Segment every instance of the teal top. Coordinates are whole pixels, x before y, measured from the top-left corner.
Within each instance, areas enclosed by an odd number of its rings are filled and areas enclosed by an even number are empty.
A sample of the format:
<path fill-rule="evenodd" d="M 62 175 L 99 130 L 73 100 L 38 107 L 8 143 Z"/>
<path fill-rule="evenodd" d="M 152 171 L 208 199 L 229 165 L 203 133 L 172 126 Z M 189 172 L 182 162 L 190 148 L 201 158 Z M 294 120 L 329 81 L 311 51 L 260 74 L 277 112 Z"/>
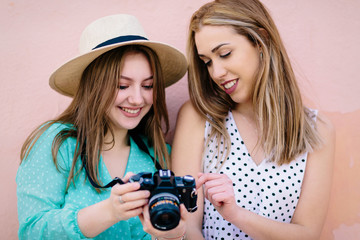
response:
<path fill-rule="evenodd" d="M 72 138 L 67 138 L 60 147 L 58 154 L 58 164 L 60 171 L 57 170 L 52 158 L 51 149 L 54 138 L 60 131 L 66 128 L 71 128 L 71 125 L 55 123 L 41 135 L 26 159 L 22 163 L 19 167 L 16 178 L 17 186 L 17 196 L 19 227 L 18 235 L 20 239 L 87 239 L 80 230 L 77 221 L 77 214 L 79 210 L 109 198 L 111 189 L 106 189 L 98 193 L 90 183 L 86 177 L 86 173 L 83 169 L 75 179 L 75 186 L 73 183 L 66 191 L 66 184 L 71 167 L 75 150 L 76 143 L 76 139 Z M 125 221 L 120 221 L 93 239 L 151 239 L 150 235 L 143 231 L 142 225 L 138 217 L 134 217 Z M 149 155 L 140 150 L 134 141 L 130 137 L 130 152 L 126 168 L 125 173 L 130 172 L 136 173 L 141 172 L 155 172 L 156 170 L 153 161 Z M 101 156 L 99 166 L 99 173 L 102 184 L 108 184 L 112 179 Z M 76 165 L 78 170 L 81 166 L 81 160 L 79 159 Z M 150 154 L 153 154 L 153 149 L 149 148 Z"/>

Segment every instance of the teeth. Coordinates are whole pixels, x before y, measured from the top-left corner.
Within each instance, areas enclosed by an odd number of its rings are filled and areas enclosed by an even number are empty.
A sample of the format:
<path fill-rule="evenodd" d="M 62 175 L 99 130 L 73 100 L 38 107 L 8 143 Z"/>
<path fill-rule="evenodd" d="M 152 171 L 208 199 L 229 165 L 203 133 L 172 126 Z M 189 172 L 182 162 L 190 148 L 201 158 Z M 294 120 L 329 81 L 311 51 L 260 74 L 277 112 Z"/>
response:
<path fill-rule="evenodd" d="M 123 108 L 121 109 L 131 114 L 135 114 L 139 112 L 140 110 L 140 108 L 136 109 Z"/>
<path fill-rule="evenodd" d="M 236 82 L 236 80 L 232 80 L 234 81 L 229 82 L 226 84 L 224 86 L 225 89 L 228 89 L 234 86 Z"/>

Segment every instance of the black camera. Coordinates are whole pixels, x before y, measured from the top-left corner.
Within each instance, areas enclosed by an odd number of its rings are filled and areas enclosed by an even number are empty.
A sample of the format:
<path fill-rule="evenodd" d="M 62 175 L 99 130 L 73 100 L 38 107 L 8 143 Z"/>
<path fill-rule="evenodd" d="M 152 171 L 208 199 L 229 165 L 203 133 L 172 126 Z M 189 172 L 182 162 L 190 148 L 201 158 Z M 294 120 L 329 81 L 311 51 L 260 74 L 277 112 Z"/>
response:
<path fill-rule="evenodd" d="M 154 228 L 165 231 L 175 228 L 179 224 L 180 218 L 180 204 L 183 202 L 188 212 L 195 212 L 197 209 L 197 197 L 195 180 L 190 174 L 183 177 L 175 176 L 173 172 L 169 170 L 159 170 L 153 174 L 149 172 L 143 172 L 133 176 L 128 180 L 131 182 L 139 182 L 141 186 L 139 190 L 150 190 L 149 207 L 150 220 Z"/>

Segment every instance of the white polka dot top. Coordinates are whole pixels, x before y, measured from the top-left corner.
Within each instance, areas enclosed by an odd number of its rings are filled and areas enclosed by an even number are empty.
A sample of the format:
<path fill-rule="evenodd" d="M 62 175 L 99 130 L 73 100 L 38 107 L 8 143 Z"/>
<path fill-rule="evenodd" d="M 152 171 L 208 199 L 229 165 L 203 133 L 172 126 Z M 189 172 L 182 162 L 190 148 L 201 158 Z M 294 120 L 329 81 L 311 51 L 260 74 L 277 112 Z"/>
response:
<path fill-rule="evenodd" d="M 211 139 L 205 149 L 205 153 L 203 157 L 204 167 L 204 172 L 217 172 L 228 175 L 233 182 L 235 197 L 238 205 L 260 215 L 280 222 L 289 223 L 294 213 L 300 195 L 307 157 L 307 153 L 303 154 L 289 164 L 279 166 L 272 162 L 264 160 L 258 166 L 253 161 L 238 131 L 231 110 L 224 121 L 226 121 L 226 128 L 230 136 L 231 144 L 230 155 L 220 169 L 216 165 L 217 156 L 214 158 L 212 153 L 217 151 L 218 148 L 222 149 L 222 146 L 217 146 L 215 139 Z M 252 239 L 247 234 L 222 218 L 209 201 L 205 199 L 204 207 L 203 232 L 205 239 Z M 206 121 L 205 134 L 205 143 L 209 136 L 211 125 Z"/>

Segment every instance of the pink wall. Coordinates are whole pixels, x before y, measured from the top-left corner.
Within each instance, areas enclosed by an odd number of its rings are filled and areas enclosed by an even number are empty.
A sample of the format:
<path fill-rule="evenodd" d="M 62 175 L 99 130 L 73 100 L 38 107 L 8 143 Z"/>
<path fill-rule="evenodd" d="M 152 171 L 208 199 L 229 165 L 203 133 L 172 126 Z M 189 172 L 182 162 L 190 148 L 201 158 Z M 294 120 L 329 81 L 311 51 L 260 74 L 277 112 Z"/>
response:
<path fill-rule="evenodd" d="M 69 99 L 58 94 L 48 87 L 48 78 L 54 69 L 77 54 L 78 40 L 82 30 L 92 20 L 107 15 L 118 13 L 128 13 L 137 16 L 151 39 L 170 43 L 184 52 L 188 21 L 193 11 L 208 0 L 154 0 L 150 1 L 138 0 L 98 0 L 76 1 L 67 0 L 57 1 L 40 0 L 36 1 L 16 1 L 2 0 L 0 10 L 1 53 L 0 76 L 0 104 L 2 112 L 0 116 L 0 154 L 1 168 L 0 181 L 2 192 L 0 200 L 0 231 L 2 239 L 17 239 L 17 229 L 16 190 L 15 177 L 19 161 L 19 152 L 23 140 L 36 125 L 59 114 L 69 104 Z M 333 122 L 337 131 L 336 159 L 333 190 L 329 212 L 321 240 L 360 239 L 360 103 L 359 99 L 360 83 L 358 75 L 360 49 L 359 45 L 360 29 L 360 0 L 297 0 L 293 1 L 281 0 L 264 0 L 274 17 L 292 59 L 305 96 L 309 104 L 325 112 Z M 178 108 L 188 98 L 186 78 L 167 90 L 168 106 L 173 129 Z"/>

